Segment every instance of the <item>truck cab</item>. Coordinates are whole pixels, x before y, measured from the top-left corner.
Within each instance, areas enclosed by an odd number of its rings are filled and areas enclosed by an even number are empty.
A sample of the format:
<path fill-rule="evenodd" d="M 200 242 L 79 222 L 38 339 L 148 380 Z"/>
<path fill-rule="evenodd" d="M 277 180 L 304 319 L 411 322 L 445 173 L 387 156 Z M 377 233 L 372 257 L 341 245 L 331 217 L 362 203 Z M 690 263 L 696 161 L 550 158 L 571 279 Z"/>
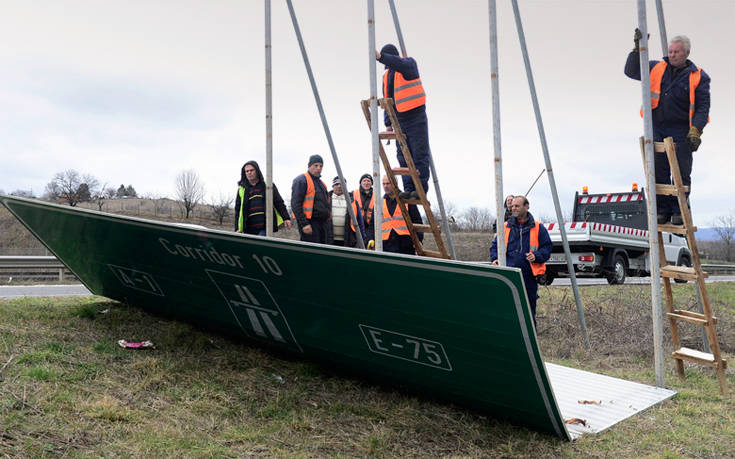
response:
<path fill-rule="evenodd" d="M 627 276 L 650 276 L 647 206 L 644 190 L 639 191 L 635 183 L 631 191 L 612 193 L 589 194 L 585 186 L 582 193 L 575 192 L 572 222 L 564 224 L 566 230 L 575 271 L 579 276 L 605 277 L 610 284 L 622 284 Z M 547 225 L 553 245 L 552 254 L 547 264 L 547 284 L 560 275 L 568 275 L 568 268 L 563 248 L 560 231 L 557 223 L 551 223 Z M 662 233 L 667 264 L 691 266 L 691 255 L 685 237 L 669 233 Z"/>

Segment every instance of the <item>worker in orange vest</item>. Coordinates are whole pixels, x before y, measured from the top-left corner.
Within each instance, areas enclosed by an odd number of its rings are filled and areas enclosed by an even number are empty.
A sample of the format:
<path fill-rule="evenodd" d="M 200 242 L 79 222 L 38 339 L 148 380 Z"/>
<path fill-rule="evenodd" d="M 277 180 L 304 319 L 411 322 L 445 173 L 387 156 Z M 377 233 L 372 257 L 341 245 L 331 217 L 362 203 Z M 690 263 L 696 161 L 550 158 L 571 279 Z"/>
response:
<path fill-rule="evenodd" d="M 545 263 L 551 255 L 552 243 L 547 230 L 542 223 L 536 221 L 529 211 L 529 202 L 525 196 L 514 196 L 511 206 L 512 215 L 505 223 L 506 261 L 507 266 L 521 269 L 534 323 L 536 326 L 536 307 L 538 295 L 538 278 L 546 273 Z M 491 260 L 493 264 L 498 264 L 497 256 L 497 237 L 492 241 L 491 252 Z"/>
<path fill-rule="evenodd" d="M 324 182 L 320 179 L 323 166 L 322 156 L 316 154 L 309 157 L 308 171 L 298 176 L 293 180 L 291 198 L 291 206 L 293 215 L 297 222 L 301 241 L 328 244 L 331 238 L 331 225 L 329 221 L 331 213 L 327 188 Z"/>
<path fill-rule="evenodd" d="M 701 134 L 709 119 L 710 99 L 710 77 L 688 59 L 691 47 L 690 40 L 684 36 L 676 36 L 670 40 L 668 56 L 659 61 L 649 60 L 653 133 L 653 141 L 662 141 L 667 137 L 672 137 L 676 145 L 677 158 L 684 186 L 690 186 L 693 157 L 692 152 L 697 151 L 701 143 Z M 678 225 L 683 223 L 677 198 L 673 196 L 656 195 L 658 224 L 672 223 Z M 640 30 L 636 29 L 634 35 L 635 48 L 629 53 L 625 66 L 625 74 L 632 79 L 641 80 L 639 42 L 642 37 Z M 672 184 L 670 167 L 665 153 L 654 153 L 656 183 Z"/>
<path fill-rule="evenodd" d="M 425 192 L 428 192 L 428 182 L 430 175 L 430 149 L 428 137 L 428 122 L 426 114 L 426 95 L 420 77 L 416 61 L 412 57 L 400 58 L 397 49 L 393 44 L 386 44 L 376 55 L 377 60 L 385 65 L 386 70 L 383 77 L 383 96 L 394 100 L 396 114 L 402 130 L 406 136 L 407 144 L 411 155 L 420 176 L 420 180 Z M 403 180 L 404 191 L 399 194 L 402 199 L 419 198 L 413 182 L 410 176 L 404 175 Z M 396 142 L 397 158 L 402 167 L 406 167 L 405 159 L 398 142 Z M 383 120 L 389 131 L 393 130 L 389 117 L 386 113 Z"/>
<path fill-rule="evenodd" d="M 397 194 L 393 188 L 389 178 L 385 175 L 382 180 L 382 184 L 384 192 L 384 198 L 382 208 L 383 215 L 381 232 L 384 251 L 414 255 L 416 254 L 412 239 L 406 223 L 397 201 Z M 412 224 L 422 224 L 422 220 L 416 205 L 407 205 Z M 420 241 L 423 241 L 423 232 L 418 232 L 417 235 Z"/>

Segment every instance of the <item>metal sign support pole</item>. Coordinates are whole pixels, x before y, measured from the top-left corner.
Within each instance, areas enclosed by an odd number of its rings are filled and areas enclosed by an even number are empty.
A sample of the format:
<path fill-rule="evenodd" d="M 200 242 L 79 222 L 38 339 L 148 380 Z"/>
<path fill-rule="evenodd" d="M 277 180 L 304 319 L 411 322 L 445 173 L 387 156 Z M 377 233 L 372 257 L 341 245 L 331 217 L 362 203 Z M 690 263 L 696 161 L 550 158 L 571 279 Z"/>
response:
<path fill-rule="evenodd" d="M 271 0 L 265 0 L 265 82 L 266 104 L 266 210 L 266 237 L 273 237 L 273 182 L 272 178 L 273 174 L 272 149 L 272 90 L 271 67 L 272 62 L 271 57 L 272 46 L 271 41 Z M 244 207 L 244 202 L 240 204 Z M 283 216 L 285 219 L 289 216 Z M 236 220 L 239 217 L 235 216 Z"/>
<path fill-rule="evenodd" d="M 517 0 L 512 0 L 512 4 L 520 43 L 524 60 L 527 77 L 544 157 L 547 173 L 555 208 L 561 236 L 576 302 L 579 323 L 582 330 L 585 344 L 588 349 L 591 347 L 587 330 L 585 318 L 573 265 L 563 218 L 552 168 L 542 120 L 525 39 Z"/>
<path fill-rule="evenodd" d="M 381 175 L 380 171 L 379 144 L 378 129 L 380 121 L 378 117 L 377 100 L 376 50 L 375 39 L 375 25 L 374 0 L 367 0 L 369 47 L 369 57 L 370 105 L 372 147 L 373 169 L 373 194 L 375 197 L 375 203 L 373 215 L 374 226 L 375 232 L 374 237 L 375 251 L 382 251 L 382 239 L 383 201 Z M 397 193 L 396 189 L 393 193 Z"/>
<path fill-rule="evenodd" d="M 315 100 L 317 106 L 333 160 L 335 164 L 343 189 L 343 193 L 347 193 L 347 188 L 331 134 L 316 84 L 305 47 L 293 6 L 292 0 L 286 0 L 295 33 L 297 38 L 304 63 L 309 79 Z M 359 248 L 365 248 L 364 243 L 362 239 L 357 220 L 352 208 L 349 204 L 347 208 L 348 213 L 356 229 L 356 236 Z"/>
<path fill-rule="evenodd" d="M 651 288 L 654 352 L 654 361 L 657 387 L 665 387 L 663 352 L 663 316 L 661 302 L 661 293 L 660 262 L 659 257 L 655 173 L 651 108 L 650 71 L 648 53 L 648 38 L 645 0 L 637 0 L 639 28 L 642 34 L 640 42 L 640 67 L 644 120 L 644 144 L 647 174 L 646 178 L 648 191 L 648 222 L 650 255 Z"/>
<path fill-rule="evenodd" d="M 665 24 L 665 19 L 663 9 L 662 0 L 656 0 L 656 5 L 659 28 L 663 56 L 668 55 L 668 42 Z M 706 353 L 711 353 L 711 349 L 707 338 L 705 329 L 703 328 L 701 333 L 702 333 L 703 348 Z M 701 293 L 698 287 L 696 288 L 699 312 L 703 314 L 703 307 Z"/>
<path fill-rule="evenodd" d="M 656 5 L 658 21 L 660 36 L 661 43 L 663 56 L 666 56 L 668 53 L 668 43 L 666 30 L 665 23 L 662 0 L 656 0 Z"/>
<path fill-rule="evenodd" d="M 505 242 L 504 207 L 503 179 L 502 170 L 502 161 L 500 117 L 498 61 L 497 32 L 497 19 L 496 0 L 488 0 L 491 77 L 493 128 L 494 156 L 495 189 L 496 201 L 496 243 L 499 265 L 506 266 L 506 246 Z"/>
<path fill-rule="evenodd" d="M 430 169 L 435 191 L 439 205 L 441 217 L 442 217 L 442 230 L 444 234 L 446 234 L 450 254 L 452 259 L 456 259 L 456 255 L 448 219 L 445 209 L 438 178 L 433 158 L 433 154 L 429 150 Z M 395 5 L 394 0 L 389 0 L 389 3 L 395 28 L 398 38 L 403 58 L 407 57 L 407 52 Z"/>

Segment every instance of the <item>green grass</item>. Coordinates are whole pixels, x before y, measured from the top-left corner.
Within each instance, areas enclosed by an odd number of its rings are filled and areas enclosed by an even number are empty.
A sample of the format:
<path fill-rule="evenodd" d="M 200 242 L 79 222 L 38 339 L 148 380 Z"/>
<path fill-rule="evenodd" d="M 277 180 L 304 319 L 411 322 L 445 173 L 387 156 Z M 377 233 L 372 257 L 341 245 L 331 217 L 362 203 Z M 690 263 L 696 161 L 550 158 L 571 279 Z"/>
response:
<path fill-rule="evenodd" d="M 572 443 L 447 404 L 357 380 L 308 361 L 285 358 L 256 347 L 199 330 L 187 324 L 154 317 L 137 308 L 98 298 L 85 298 L 0 300 L 0 366 L 12 359 L 0 376 L 0 457 L 238 457 L 253 456 L 340 457 L 350 456 L 477 457 L 730 457 L 735 449 L 735 404 L 731 397 L 721 398 L 715 374 L 710 370 L 687 364 L 685 381 L 676 377 L 672 360 L 666 359 L 666 382 L 678 395 L 597 435 L 585 436 Z M 582 293 L 593 350 L 583 347 L 570 288 L 541 288 L 539 306 L 539 343 L 545 358 L 553 362 L 649 384 L 653 384 L 650 287 L 628 285 L 613 287 L 584 287 Z M 735 331 L 733 304 L 735 283 L 718 283 L 709 288 L 723 351 L 732 356 Z M 154 350 L 129 350 L 118 347 L 117 339 L 151 339 L 158 347 Z M 686 305 L 696 307 L 696 297 L 692 285 L 676 285 L 676 294 Z M 698 329 L 684 330 L 683 339 L 698 343 Z M 729 384 L 735 389 L 735 377 L 728 371 Z M 666 353 L 670 352 L 670 336 L 665 335 Z"/>

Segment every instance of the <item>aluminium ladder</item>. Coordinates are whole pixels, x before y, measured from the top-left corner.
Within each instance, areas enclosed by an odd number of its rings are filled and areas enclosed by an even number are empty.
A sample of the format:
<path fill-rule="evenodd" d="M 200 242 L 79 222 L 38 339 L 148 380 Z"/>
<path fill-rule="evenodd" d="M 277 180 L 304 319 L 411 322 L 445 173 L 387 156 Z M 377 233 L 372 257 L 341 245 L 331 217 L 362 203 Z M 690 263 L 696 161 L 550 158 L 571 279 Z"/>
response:
<path fill-rule="evenodd" d="M 655 194 L 648 199 L 654 199 L 657 194 L 677 197 L 683 221 L 683 225 L 665 224 L 658 225 L 658 249 L 661 262 L 666 263 L 662 231 L 686 236 L 691 254 L 692 267 L 666 265 L 659 270 L 663 280 L 666 302 L 667 316 L 669 320 L 674 351 L 671 355 L 676 361 L 678 375 L 683 379 L 685 377 L 683 361 L 688 361 L 716 368 L 721 392 L 723 396 L 727 393 L 727 384 L 725 373 L 727 362 L 722 357 L 715 328 L 718 319 L 713 316 L 706 289 L 705 280 L 709 275 L 702 270 L 695 236 L 696 228 L 693 223 L 686 196 L 689 187 L 683 185 L 676 153 L 676 146 L 672 138 L 668 137 L 662 142 L 654 142 L 654 153 L 666 153 L 668 160 L 674 185 L 656 184 Z M 670 279 L 695 281 L 701 300 L 701 312 L 696 312 L 674 308 L 674 301 Z M 702 326 L 711 352 L 705 352 L 681 346 L 678 321 Z M 644 157 L 644 169 L 646 166 L 643 136 L 640 138 L 641 150 Z"/>
<path fill-rule="evenodd" d="M 416 168 L 404 134 L 397 119 L 392 98 L 382 98 L 378 100 L 379 106 L 388 114 L 394 131 L 379 132 L 379 139 L 395 139 L 402 151 L 407 167 L 392 168 L 381 141 L 379 144 L 379 153 L 385 170 L 395 192 L 398 205 L 405 220 L 414 246 L 418 255 L 440 258 L 451 259 L 441 235 L 440 227 L 437 223 L 420 180 L 419 172 Z M 398 196 L 399 190 L 396 175 L 407 175 L 411 177 L 418 195 L 418 199 L 403 199 Z M 428 224 L 413 224 L 408 211 L 409 204 L 415 204 L 423 206 Z M 437 245 L 438 251 L 426 250 L 418 238 L 417 232 L 422 232 L 433 235 Z M 370 100 L 362 100 L 361 105 L 369 128 L 371 129 Z M 375 211 L 382 211 L 382 203 L 376 203 Z"/>

